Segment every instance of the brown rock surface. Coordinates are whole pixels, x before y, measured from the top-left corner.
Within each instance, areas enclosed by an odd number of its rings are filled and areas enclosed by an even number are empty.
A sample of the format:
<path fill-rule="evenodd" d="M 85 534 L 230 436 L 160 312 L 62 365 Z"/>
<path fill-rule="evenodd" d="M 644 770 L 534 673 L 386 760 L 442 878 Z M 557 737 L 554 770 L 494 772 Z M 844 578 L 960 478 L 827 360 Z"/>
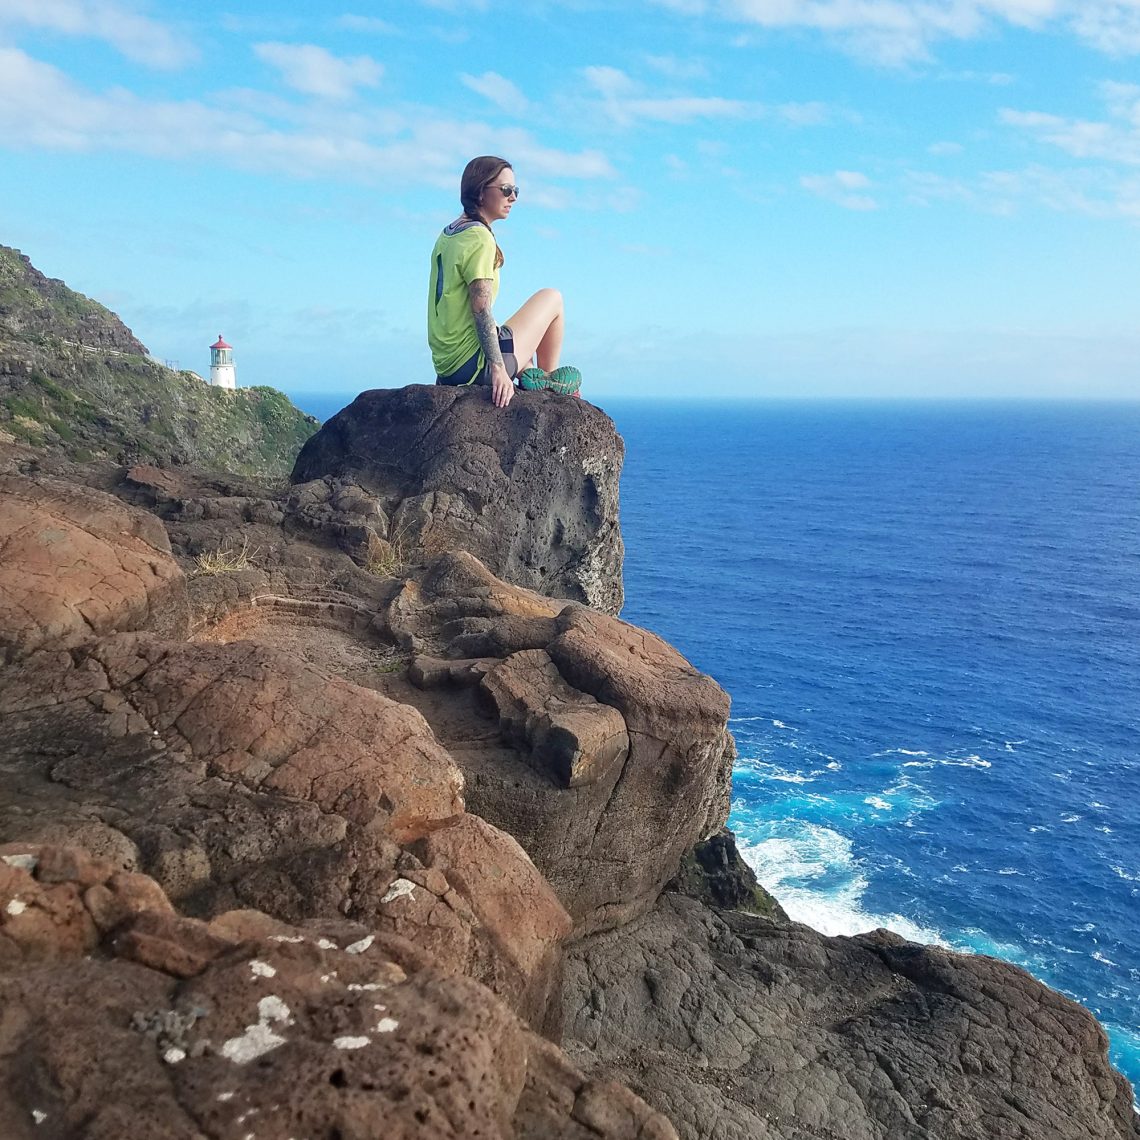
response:
<path fill-rule="evenodd" d="M 557 944 L 570 926 L 554 895 L 513 839 L 463 815 L 462 777 L 417 711 L 350 683 L 329 678 L 287 654 L 255 643 L 179 644 L 127 633 L 62 652 L 44 650 L 28 658 L 0 695 L 0 760 L 8 787 L 0 809 L 0 840 L 42 841 L 95 828 L 103 850 L 118 851 L 125 870 L 143 869 L 192 911 L 203 915 L 246 904 L 290 920 L 342 914 L 422 940 L 444 966 L 492 982 L 514 1006 L 540 1022 L 557 974 Z M 492 875 L 509 880 L 530 917 L 524 924 L 508 914 L 487 882 Z"/>
<path fill-rule="evenodd" d="M 435 551 L 465 548 L 505 579 L 550 596 L 581 601 L 610 613 L 621 612 L 623 546 L 618 515 L 618 484 L 625 448 L 608 416 L 585 401 L 542 392 L 518 391 L 507 408 L 490 411 L 486 389 L 413 385 L 397 390 L 384 389 L 366 392 L 326 423 L 302 449 L 293 472 L 293 482 L 349 477 L 380 499 L 391 524 L 391 541 Z"/>
<path fill-rule="evenodd" d="M 232 1137 L 339 1137 L 343 1140 L 484 1136 L 492 1140 L 671 1140 L 673 1128 L 625 1088 L 583 1077 L 554 1046 L 535 1035 L 488 990 L 472 980 L 441 972 L 414 950 L 356 924 L 332 922 L 295 928 L 249 911 L 223 915 L 210 924 L 174 915 L 155 884 L 136 876 L 131 902 L 114 928 L 106 930 L 82 901 L 100 886 L 113 893 L 122 874 L 73 850 L 0 847 L 0 1114 L 5 1140 L 50 1136 L 66 1140 L 121 1140 L 125 1136 L 221 1140 Z M 45 920 L 36 939 L 23 938 L 36 914 Z"/>
<path fill-rule="evenodd" d="M 726 728 L 728 697 L 660 639 L 611 617 L 572 604 L 557 612 L 549 600 L 521 588 L 506 586 L 469 554 L 446 554 L 428 564 L 388 607 L 387 620 L 392 636 L 421 656 L 412 672 L 422 690 L 393 676 L 385 687 L 395 698 L 418 706 L 466 776 L 469 809 L 515 836 L 546 876 L 573 917 L 577 934 L 617 925 L 650 908 L 690 847 L 722 824 L 727 813 L 733 744 Z M 437 663 L 448 659 L 460 664 L 458 678 Z M 481 665 L 471 677 L 473 654 Z"/>
<path fill-rule="evenodd" d="M 0 475 L 0 662 L 11 660 L 52 642 L 66 643 L 95 634 L 129 630 L 149 630 L 177 637 L 185 636 L 187 620 L 186 586 L 182 573 L 172 557 L 166 532 L 154 517 L 126 506 L 105 493 L 48 478 L 33 480 L 16 475 Z"/>

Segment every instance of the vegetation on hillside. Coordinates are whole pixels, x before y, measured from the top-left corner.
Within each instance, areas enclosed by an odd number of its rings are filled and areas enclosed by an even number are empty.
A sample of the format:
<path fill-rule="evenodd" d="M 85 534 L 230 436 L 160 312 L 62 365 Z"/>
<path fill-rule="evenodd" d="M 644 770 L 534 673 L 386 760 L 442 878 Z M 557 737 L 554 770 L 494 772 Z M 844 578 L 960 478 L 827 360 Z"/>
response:
<path fill-rule="evenodd" d="M 284 394 L 266 386 L 229 391 L 211 387 L 192 372 L 170 370 L 148 357 L 144 347 L 115 314 L 57 281 L 43 277 L 19 252 L 0 245 L 0 431 L 32 446 L 56 449 L 81 463 L 103 457 L 119 463 L 189 464 L 249 475 L 276 477 L 288 474 L 301 446 L 319 427 L 318 421 L 295 408 Z"/>

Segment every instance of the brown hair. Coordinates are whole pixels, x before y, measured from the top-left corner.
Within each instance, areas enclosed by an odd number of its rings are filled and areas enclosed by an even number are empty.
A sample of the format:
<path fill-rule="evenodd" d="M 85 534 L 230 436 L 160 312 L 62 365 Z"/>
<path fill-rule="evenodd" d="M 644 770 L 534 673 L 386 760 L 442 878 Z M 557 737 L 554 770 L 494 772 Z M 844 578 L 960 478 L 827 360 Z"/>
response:
<path fill-rule="evenodd" d="M 491 227 L 481 215 L 479 211 L 484 191 L 498 176 L 502 170 L 512 166 L 507 160 L 497 156 L 483 155 L 468 161 L 461 178 L 460 197 L 465 216 L 486 225 L 489 231 Z M 496 241 L 495 269 L 501 267 L 504 262 L 503 254 Z"/>

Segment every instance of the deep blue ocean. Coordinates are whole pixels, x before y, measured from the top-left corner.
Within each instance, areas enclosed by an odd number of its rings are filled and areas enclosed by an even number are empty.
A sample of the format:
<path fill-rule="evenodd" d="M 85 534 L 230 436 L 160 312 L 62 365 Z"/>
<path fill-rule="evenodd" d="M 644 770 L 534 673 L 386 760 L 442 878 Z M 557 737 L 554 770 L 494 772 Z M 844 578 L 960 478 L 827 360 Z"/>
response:
<path fill-rule="evenodd" d="M 746 858 L 792 917 L 830 934 L 887 926 L 906 936 L 1013 961 L 1092 1010 L 1110 1033 L 1112 1060 L 1140 1090 L 1140 404 L 1012 403 L 809 403 L 655 404 L 606 402 L 627 446 L 620 505 L 626 543 L 624 619 L 660 633 L 731 693 L 738 754 L 731 823 Z M 320 417 L 336 408 L 300 401 Z"/>

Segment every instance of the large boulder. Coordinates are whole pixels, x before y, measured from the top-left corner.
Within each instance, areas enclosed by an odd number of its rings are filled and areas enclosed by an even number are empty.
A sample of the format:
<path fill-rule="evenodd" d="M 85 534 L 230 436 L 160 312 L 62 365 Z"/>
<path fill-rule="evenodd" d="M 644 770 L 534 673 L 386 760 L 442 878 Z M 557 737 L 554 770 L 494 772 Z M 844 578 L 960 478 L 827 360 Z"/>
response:
<path fill-rule="evenodd" d="M 733 741 L 726 728 L 730 700 L 719 686 L 656 636 L 578 604 L 561 605 L 536 593 L 502 583 L 469 554 L 445 554 L 408 580 L 385 612 L 389 633 L 414 655 L 407 677 L 390 676 L 385 689 L 393 698 L 418 707 L 465 775 L 468 808 L 516 837 L 546 877 L 573 918 L 577 934 L 617 926 L 652 907 L 666 881 L 676 872 L 686 851 L 722 825 L 728 813 Z"/>
<path fill-rule="evenodd" d="M 188 620 L 187 590 L 184 575 L 173 558 L 166 531 L 155 517 L 123 504 L 107 493 L 46 477 L 31 479 L 15 474 L 0 474 L 0 664 L 51 643 L 67 644 L 97 634 L 129 630 L 148 630 L 178 637 L 186 635 Z"/>
<path fill-rule="evenodd" d="M 120 1140 L 126 1136 L 197 1140 L 204 1136 L 339 1137 L 343 1140 L 430 1140 L 476 1136 L 502 1140 L 677 1140 L 668 1122 L 628 1090 L 606 1078 L 587 1078 L 479 983 L 438 968 L 430 957 L 400 938 L 337 918 L 291 926 L 252 910 L 228 912 L 207 923 L 178 915 L 155 882 L 73 849 L 14 845 L 0 848 L 0 1118 L 4 1140 Z"/>
<path fill-rule="evenodd" d="M 1140 1131 L 1127 1082 L 1108 1064 L 1106 1035 L 1089 1012 L 1008 963 L 910 943 L 884 930 L 852 938 L 827 937 L 801 925 L 738 912 L 711 910 L 692 898 L 667 893 L 653 913 L 619 931 L 591 937 L 569 949 L 565 985 L 566 1049 L 584 1070 L 623 1080 L 655 1107 L 669 1115 L 687 1140 L 1039 1140 L 1136 1140 Z"/>
<path fill-rule="evenodd" d="M 623 549 L 618 514 L 618 487 L 625 446 L 608 416 L 585 401 L 546 392 L 518 392 L 505 410 L 492 407 L 486 389 L 414 385 L 400 389 L 367 391 L 329 421 L 302 449 L 291 476 L 295 484 L 329 477 L 350 478 L 379 498 L 391 523 L 386 537 L 396 548 L 423 547 L 430 551 L 469 550 L 502 578 L 550 596 L 578 601 L 614 615 L 621 610 Z"/>

